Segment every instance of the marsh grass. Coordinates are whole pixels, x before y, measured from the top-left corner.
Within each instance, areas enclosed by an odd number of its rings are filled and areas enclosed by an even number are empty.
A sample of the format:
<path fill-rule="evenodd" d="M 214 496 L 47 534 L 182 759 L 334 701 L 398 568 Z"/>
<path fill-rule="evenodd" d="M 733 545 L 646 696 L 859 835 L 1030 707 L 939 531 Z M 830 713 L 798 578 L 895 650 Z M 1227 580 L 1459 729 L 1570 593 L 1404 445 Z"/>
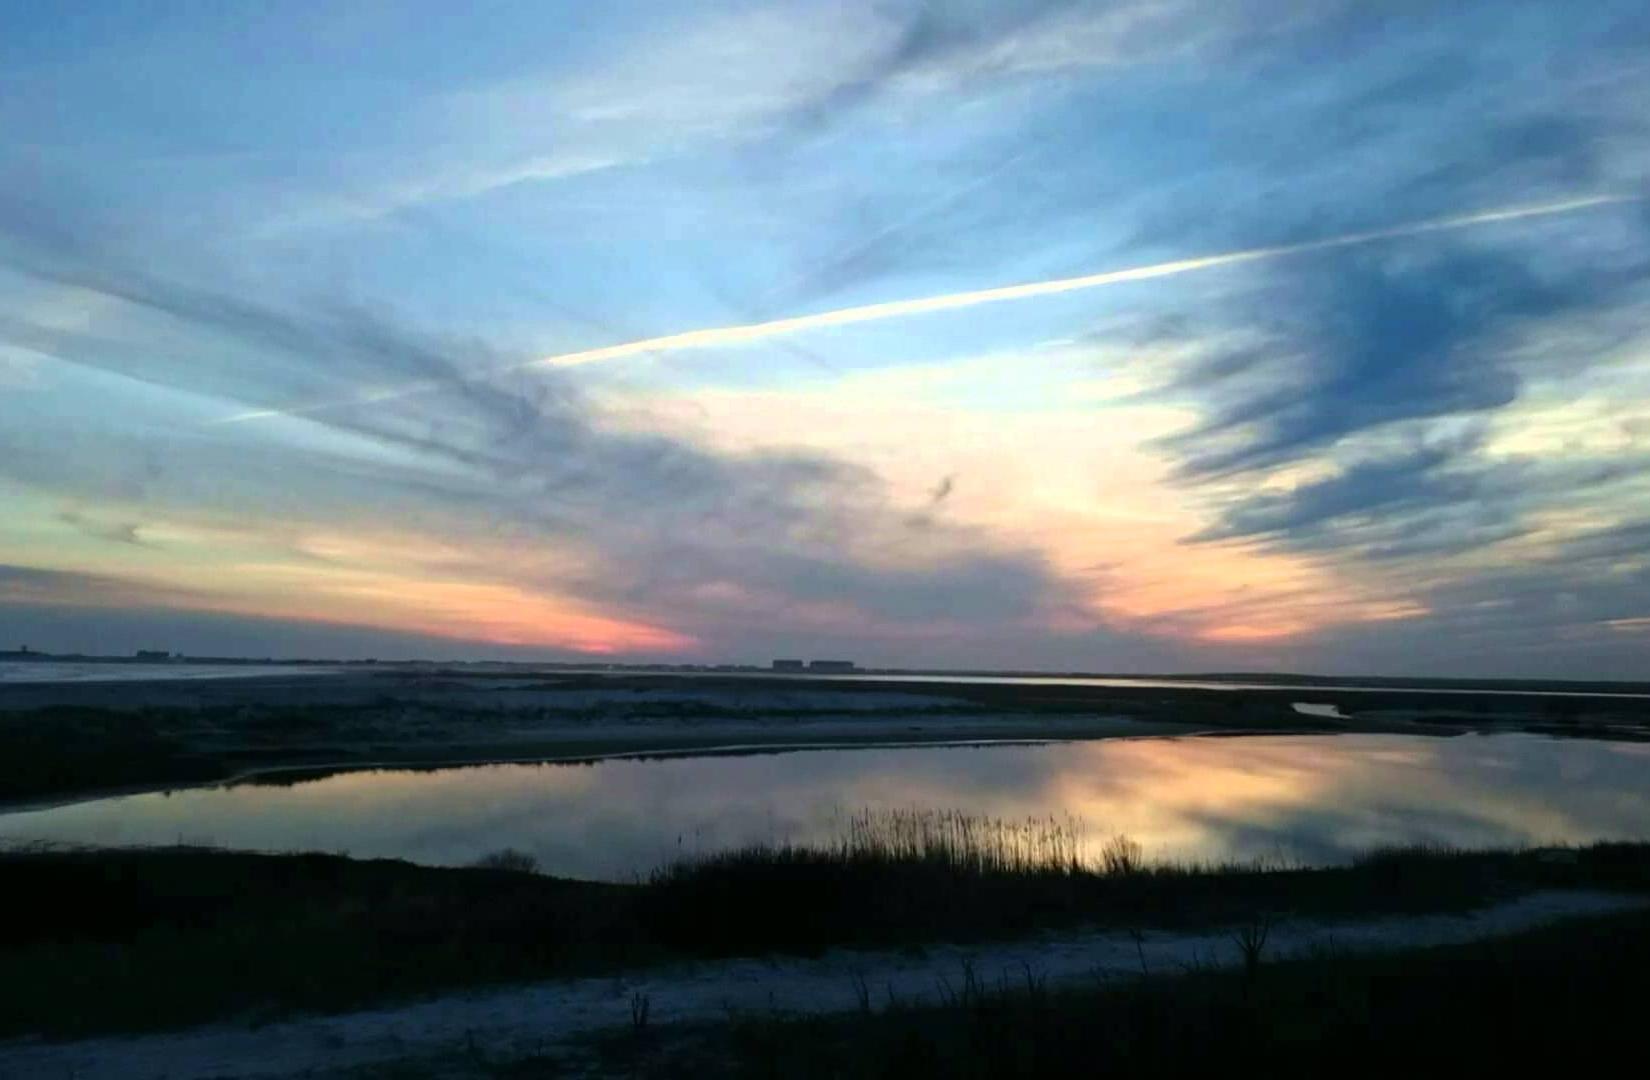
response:
<path fill-rule="evenodd" d="M 339 1010 L 376 1000 L 558 974 L 581 974 L 649 960 L 653 950 L 638 938 L 624 886 L 563 881 L 513 870 L 423 867 L 387 860 L 356 860 L 321 854 L 267 855 L 194 848 L 21 850 L 0 853 L 0 890 L 14 915 L 0 922 L 0 1037 L 31 1032 L 74 1034 L 105 1030 L 159 1028 L 223 1018 L 268 1019 L 288 1010 Z"/>
<path fill-rule="evenodd" d="M 877 808 L 841 815 L 826 838 L 805 842 L 770 842 L 678 858 L 652 873 L 640 898 L 648 921 L 673 938 L 691 938 L 697 948 L 720 954 L 742 941 L 757 948 L 809 954 L 833 944 L 903 945 L 915 936 L 968 936 L 989 925 L 998 933 L 1013 933 L 1041 923 L 1068 924 L 1081 918 L 1084 894 L 1102 880 L 1142 873 L 1144 865 L 1138 845 L 1124 837 L 1112 837 L 1090 851 L 1085 823 L 1071 815 L 1005 819 L 945 809 Z"/>
<path fill-rule="evenodd" d="M 17 915 L 0 922 L 0 1036 L 160 1028 L 230 1018 L 272 1019 L 287 1011 L 332 1011 L 460 988 L 559 976 L 604 974 L 666 962 L 855 946 L 897 949 L 1087 927 L 1121 930 L 1260 926 L 1273 916 L 1331 917 L 1462 910 L 1540 887 L 1605 888 L 1650 892 L 1650 845 L 1600 845 L 1557 852 L 1466 853 L 1420 850 L 1381 853 L 1350 866 L 1323 870 L 1168 866 L 1145 863 L 1126 840 L 1079 848 L 1080 828 L 1069 821 L 1041 819 L 996 824 L 949 814 L 864 815 L 823 846 L 761 846 L 672 863 L 645 882 L 627 885 L 569 881 L 507 867 L 446 869 L 315 854 L 267 855 L 198 849 L 29 849 L 0 852 L 0 892 Z"/>
<path fill-rule="evenodd" d="M 150 783 L 193 782 L 222 778 L 225 766 L 213 756 L 193 751 L 150 714 L 138 713 L 127 715 L 108 710 L 54 707 L 18 714 L 0 713 L 0 800 L 19 800 L 76 791 Z"/>
<path fill-rule="evenodd" d="M 1073 874 L 1090 870 L 1083 851 L 1086 830 L 1080 818 L 1051 816 L 1004 819 L 955 810 L 881 808 L 861 810 L 842 821 L 832 839 L 806 849 L 846 862 L 863 861 L 887 864 L 923 864 L 965 874 Z"/>
<path fill-rule="evenodd" d="M 851 814 L 827 839 L 809 843 L 768 843 L 679 859 L 654 872 L 637 896 L 644 920 L 661 936 L 712 955 L 750 949 L 811 954 L 830 946 L 901 947 L 915 941 L 1007 936 L 1056 927 L 1179 928 L 1249 924 L 1289 915 L 1336 916 L 1466 910 L 1542 885 L 1650 890 L 1650 860 L 1643 845 L 1602 845 L 1575 851 L 1568 861 L 1553 863 L 1540 853 L 1472 852 L 1423 847 L 1374 852 L 1344 868 L 1309 869 L 1278 859 L 1227 865 L 1148 861 L 1139 844 L 1125 836 L 1093 837 L 1079 818 L 999 820 L 952 811 L 878 809 Z"/>
<path fill-rule="evenodd" d="M 847 865 L 914 867 L 966 876 L 1064 876 L 1135 873 L 1146 867 L 1140 844 L 1121 834 L 1089 844 L 1090 832 L 1081 817 L 1055 815 L 1001 818 L 951 809 L 907 808 L 871 808 L 836 817 L 831 835 L 816 842 L 757 843 L 719 853 L 698 854 L 678 859 L 654 875 L 654 881 L 719 863 L 753 861 L 824 861 Z"/>

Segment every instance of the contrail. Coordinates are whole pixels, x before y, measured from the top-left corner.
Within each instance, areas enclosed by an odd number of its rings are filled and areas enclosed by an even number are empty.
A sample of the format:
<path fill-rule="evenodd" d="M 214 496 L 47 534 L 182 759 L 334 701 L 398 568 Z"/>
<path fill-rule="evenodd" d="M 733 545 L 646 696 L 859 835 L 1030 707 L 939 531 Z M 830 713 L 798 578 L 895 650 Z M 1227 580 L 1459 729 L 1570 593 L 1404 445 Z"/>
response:
<path fill-rule="evenodd" d="M 1638 195 L 1598 195 L 1542 204 L 1510 207 L 1291 244 L 1236 251 L 1079 276 L 856 306 L 801 316 L 697 330 L 548 356 L 494 369 L 484 374 L 500 374 L 541 367 L 564 368 L 649 354 L 745 343 L 819 328 L 836 327 L 1104 287 L 1241 264 L 1524 219 L 1543 217 L 1640 200 Z M 443 382 L 427 381 L 366 393 L 352 399 L 285 409 L 256 410 L 223 418 L 213 423 L 230 423 L 304 414 L 352 405 L 377 403 L 439 388 Z"/>

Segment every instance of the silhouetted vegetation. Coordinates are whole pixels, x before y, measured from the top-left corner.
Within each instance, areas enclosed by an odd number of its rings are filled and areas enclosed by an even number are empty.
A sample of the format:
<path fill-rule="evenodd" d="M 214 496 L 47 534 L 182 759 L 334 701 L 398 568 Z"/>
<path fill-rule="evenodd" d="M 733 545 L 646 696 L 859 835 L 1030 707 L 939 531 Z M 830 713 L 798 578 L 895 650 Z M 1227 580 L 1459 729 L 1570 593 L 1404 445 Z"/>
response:
<path fill-rule="evenodd" d="M 92 789 L 144 784 L 197 782 L 227 776 L 225 765 L 214 756 L 191 751 L 182 740 L 163 731 L 152 719 L 103 709 L 53 707 L 20 714 L 0 713 L 0 799 L 21 799 Z"/>
<path fill-rule="evenodd" d="M 22 851 L 0 855 L 0 893 L 20 915 L 0 924 L 0 1035 L 156 1028 L 227 1017 L 259 1019 L 294 1010 L 334 1010 L 461 987 L 605 972 L 666 961 L 788 951 L 808 954 L 833 945 L 901 947 L 931 942 L 977 940 L 1056 928 L 1239 925 L 1269 916 L 1460 910 L 1543 886 L 1598 887 L 1650 892 L 1650 845 L 1603 845 L 1550 855 L 1393 851 L 1335 870 L 1189 868 L 983 865 L 967 854 L 884 851 L 861 843 L 831 850 L 760 848 L 678 864 L 645 883 L 620 885 L 567 881 L 512 869 L 444 869 L 322 855 L 262 855 L 193 849 Z M 989 835 L 998 826 L 974 825 L 972 835 Z"/>
<path fill-rule="evenodd" d="M 470 864 L 477 868 L 511 871 L 519 873 L 537 873 L 539 869 L 538 859 L 529 853 L 511 848 L 503 848 L 485 854 Z"/>
<path fill-rule="evenodd" d="M 1542 887 L 1582 887 L 1650 891 L 1650 845 L 1603 845 L 1563 852 L 1487 853 L 1415 848 L 1376 852 L 1344 868 L 1315 869 L 1259 864 L 1195 866 L 1144 863 L 1126 838 L 1115 838 L 1088 860 L 1075 857 L 1070 823 L 1055 821 L 955 823 L 967 815 L 870 815 L 871 825 L 823 847 L 757 846 L 686 860 L 655 873 L 638 901 L 653 932 L 713 953 L 777 950 L 807 954 L 831 945 L 894 947 L 920 940 L 964 940 L 1075 926 L 1190 928 L 1248 920 L 1264 914 L 1329 917 L 1464 910 Z M 959 837 L 983 837 L 984 852 L 966 848 Z"/>
<path fill-rule="evenodd" d="M 629 887 L 565 881 L 509 870 L 428 868 L 395 861 L 349 859 L 324 855 L 263 855 L 180 848 L 16 853 L 0 856 L 0 892 L 21 915 L 0 923 L 0 1033 L 72 1033 L 115 1028 L 168 1027 L 219 1017 L 256 1017 L 271 1009 L 335 1010 L 382 998 L 566 972 L 574 973 L 647 958 L 629 913 Z"/>

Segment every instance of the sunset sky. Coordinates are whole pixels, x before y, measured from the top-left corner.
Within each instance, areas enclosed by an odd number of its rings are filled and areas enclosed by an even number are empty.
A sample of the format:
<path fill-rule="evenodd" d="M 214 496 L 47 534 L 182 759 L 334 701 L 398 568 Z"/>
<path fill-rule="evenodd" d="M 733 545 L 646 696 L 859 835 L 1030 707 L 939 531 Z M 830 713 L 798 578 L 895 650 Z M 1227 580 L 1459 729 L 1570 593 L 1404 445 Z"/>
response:
<path fill-rule="evenodd" d="M 1429 4 L 1267 0 L 417 4 L 359 2 L 6 4 L 0 13 L 0 648 L 239 655 L 760 662 L 778 656 L 851 657 L 865 664 L 1109 671 L 1238 670 L 1646 678 L 1650 659 L 1650 9 L 1640 0 Z"/>

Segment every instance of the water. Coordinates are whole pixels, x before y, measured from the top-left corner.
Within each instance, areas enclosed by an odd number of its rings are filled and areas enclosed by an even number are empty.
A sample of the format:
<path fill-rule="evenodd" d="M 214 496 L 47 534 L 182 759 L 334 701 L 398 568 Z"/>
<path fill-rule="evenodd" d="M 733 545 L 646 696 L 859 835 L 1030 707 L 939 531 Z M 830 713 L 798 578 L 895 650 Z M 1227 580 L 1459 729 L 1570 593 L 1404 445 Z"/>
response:
<path fill-rule="evenodd" d="M 760 671 L 680 671 L 658 672 L 600 669 L 538 669 L 522 664 L 517 670 L 522 677 L 542 679 L 568 675 L 642 677 L 653 675 L 675 679 L 691 677 L 772 681 L 780 685 L 800 679 L 828 682 L 870 682 L 925 684 L 963 684 L 1183 689 L 1226 691 L 1281 691 L 1350 693 L 1476 695 L 1511 697 L 1647 700 L 1650 694 L 1613 691 L 1586 691 L 1430 686 L 1372 686 L 1355 683 L 1291 684 L 1259 681 L 1140 677 L 912 674 L 795 674 Z M 247 662 L 218 664 L 44 661 L 0 661 L 0 683 L 63 683 L 236 678 L 340 673 L 340 668 L 313 665 Z M 426 669 L 382 666 L 375 673 L 417 673 Z M 463 677 L 467 672 L 463 667 L 450 669 L 433 665 L 451 677 Z"/>
<path fill-rule="evenodd" d="M 1477 695 L 1517 697 L 1647 700 L 1650 694 L 1640 692 L 1525 689 L 1521 688 L 1430 685 L 1367 685 L 1354 682 L 1294 683 L 1186 677 L 1149 677 L 1057 675 L 977 675 L 934 673 L 909 674 L 862 672 L 848 674 L 802 673 L 779 673 L 768 671 L 673 671 L 668 673 L 672 678 L 686 677 L 761 679 L 782 682 L 801 679 L 831 682 L 880 682 L 884 683 L 1067 686 L 1234 691 L 1287 691 L 1348 693 Z M 570 669 L 545 674 L 564 674 L 644 676 L 651 673 L 602 669 Z"/>
<path fill-rule="evenodd" d="M 1350 718 L 1333 703 L 1319 703 L 1295 702 L 1291 704 L 1294 711 L 1303 715 L 1322 718 L 1346 720 Z"/>
<path fill-rule="evenodd" d="M 145 663 L 137 662 L 0 661 L 0 684 L 117 682 L 169 680 L 221 679 L 334 673 L 336 669 L 312 666 L 256 664 L 194 664 L 178 662 Z"/>
<path fill-rule="evenodd" d="M 1405 736 L 1305 736 L 1107 740 L 1039 745 L 851 749 L 553 765 L 498 765 L 421 771 L 391 770 L 349 773 L 282 786 L 244 785 L 129 796 L 0 816 L 0 840 L 130 844 L 196 843 L 278 851 L 315 850 L 456 865 L 505 846 L 529 851 L 552 874 L 627 880 L 677 855 L 760 841 L 822 841 L 853 810 L 870 807 L 952 808 L 1007 818 L 1071 814 L 1081 817 L 1095 846 L 1119 831 L 1133 837 L 1153 858 L 1211 860 L 1281 858 L 1315 864 L 1338 863 L 1377 846 L 1422 843 L 1492 847 L 1650 837 L 1650 744 L 1555 740 L 1523 734 L 1442 739 Z"/>

